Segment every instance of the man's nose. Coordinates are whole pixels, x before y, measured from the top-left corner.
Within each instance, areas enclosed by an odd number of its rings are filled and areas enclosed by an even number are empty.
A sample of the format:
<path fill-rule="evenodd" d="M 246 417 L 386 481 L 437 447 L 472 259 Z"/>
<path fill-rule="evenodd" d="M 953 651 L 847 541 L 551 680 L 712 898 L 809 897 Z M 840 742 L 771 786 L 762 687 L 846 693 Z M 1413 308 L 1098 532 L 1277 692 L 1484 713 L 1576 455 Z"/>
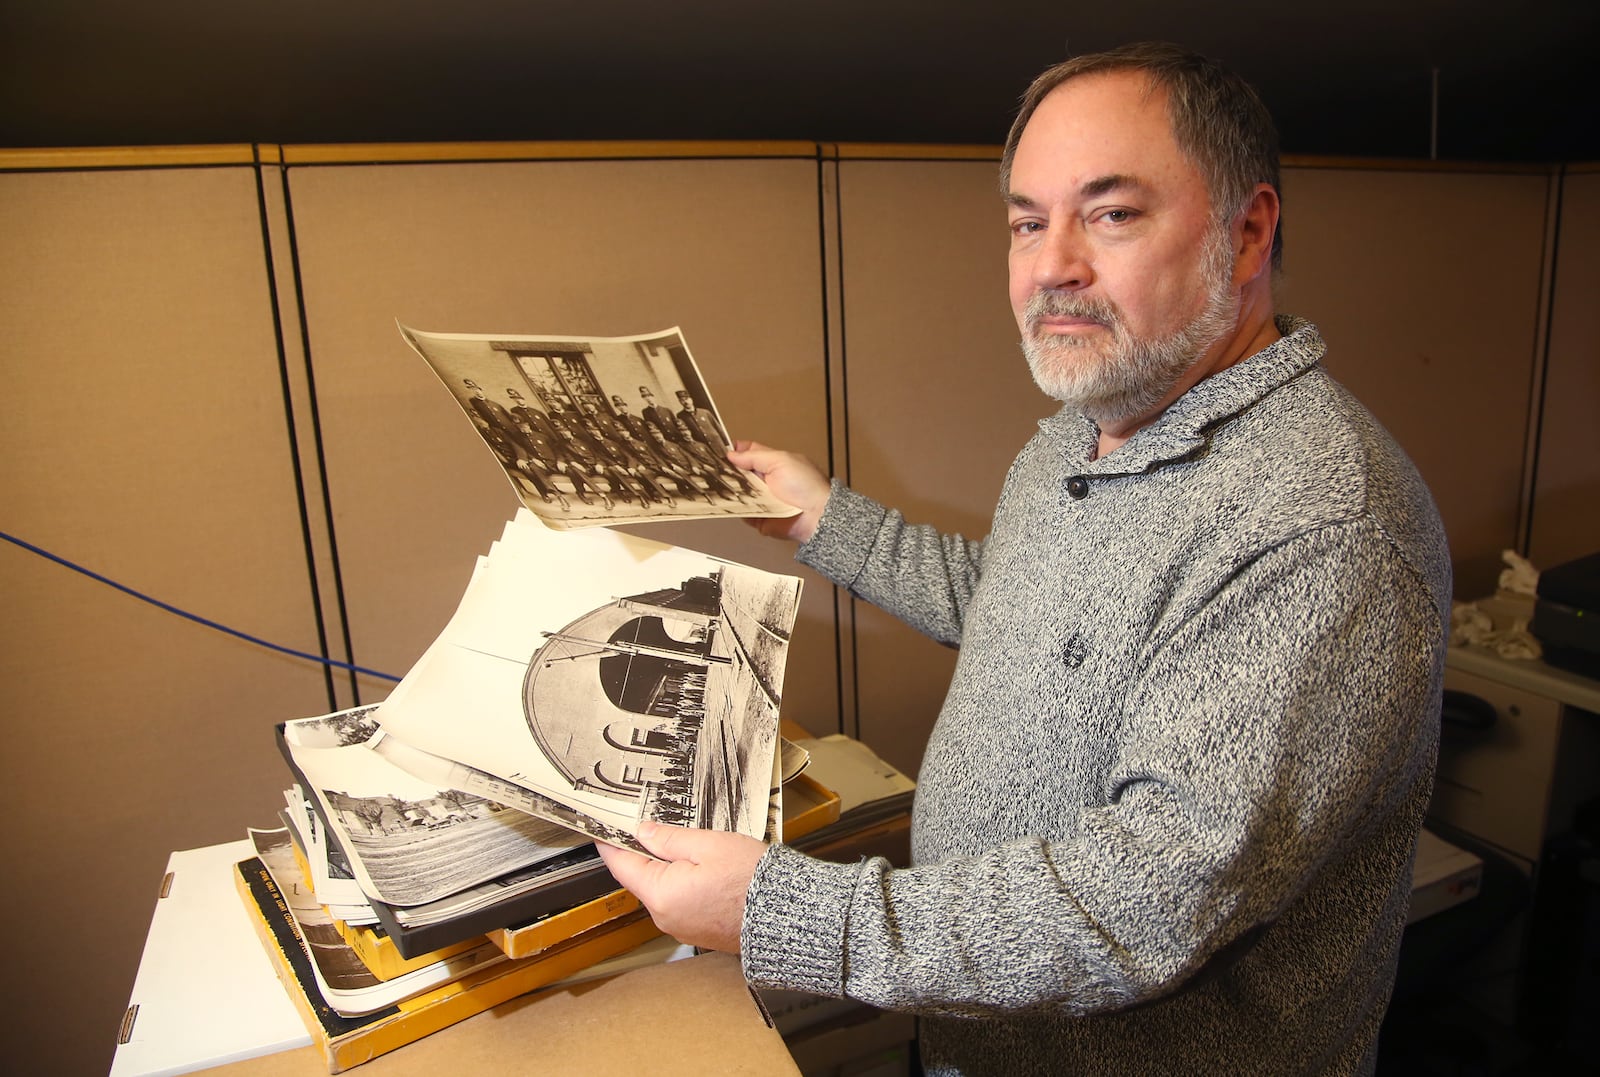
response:
<path fill-rule="evenodd" d="M 1037 289 L 1073 291 L 1088 287 L 1095 278 L 1090 249 L 1082 230 L 1075 224 L 1051 227 L 1042 237 L 1033 266 L 1033 283 Z"/>

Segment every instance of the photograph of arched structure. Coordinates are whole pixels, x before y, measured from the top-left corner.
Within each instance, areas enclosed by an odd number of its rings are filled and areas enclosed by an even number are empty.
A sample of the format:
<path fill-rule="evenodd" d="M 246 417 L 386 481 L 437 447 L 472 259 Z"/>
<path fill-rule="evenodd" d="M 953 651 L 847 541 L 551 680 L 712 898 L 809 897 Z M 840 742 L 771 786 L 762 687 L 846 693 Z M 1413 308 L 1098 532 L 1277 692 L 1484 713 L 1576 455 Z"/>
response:
<path fill-rule="evenodd" d="M 380 706 L 365 706 L 317 718 L 289 721 L 282 726 L 283 745 L 291 754 L 299 781 L 319 805 L 319 814 L 345 854 L 365 896 L 396 906 L 414 906 L 445 899 L 473 886 L 562 857 L 582 843 L 578 835 L 557 822 L 515 809 L 469 789 L 438 780 L 449 772 L 426 776 L 399 766 L 383 748 Z"/>
<path fill-rule="evenodd" d="M 765 811 L 773 743 L 766 733 L 775 723 L 781 697 L 782 663 L 792 623 L 797 581 L 783 576 L 775 594 L 772 575 L 725 565 L 710 574 L 686 579 L 680 585 L 615 599 L 551 633 L 528 667 L 522 700 L 531 734 L 554 767 L 573 788 L 637 805 L 640 816 L 676 824 L 731 829 L 750 811 Z M 756 789 L 745 784 L 758 750 L 766 764 L 753 768 Z"/>
<path fill-rule="evenodd" d="M 548 816 L 540 797 L 571 809 L 558 820 L 606 840 L 633 833 L 642 819 L 764 836 L 776 753 L 784 668 L 802 581 L 609 530 L 554 532 L 521 513 L 475 573 L 454 619 L 384 705 L 384 727 L 390 737 L 538 795 L 516 805 Z M 477 779 L 470 787 L 481 792 L 491 786 Z"/>

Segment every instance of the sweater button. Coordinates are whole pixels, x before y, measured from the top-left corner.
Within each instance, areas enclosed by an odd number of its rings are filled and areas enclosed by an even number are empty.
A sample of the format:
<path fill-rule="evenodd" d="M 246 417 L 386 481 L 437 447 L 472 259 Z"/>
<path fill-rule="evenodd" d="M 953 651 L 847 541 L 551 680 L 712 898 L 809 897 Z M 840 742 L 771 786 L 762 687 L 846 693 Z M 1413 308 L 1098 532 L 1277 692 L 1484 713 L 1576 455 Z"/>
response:
<path fill-rule="evenodd" d="M 1089 485 L 1085 479 L 1077 475 L 1067 480 L 1066 488 L 1069 496 L 1075 500 L 1080 500 L 1087 496 Z"/>

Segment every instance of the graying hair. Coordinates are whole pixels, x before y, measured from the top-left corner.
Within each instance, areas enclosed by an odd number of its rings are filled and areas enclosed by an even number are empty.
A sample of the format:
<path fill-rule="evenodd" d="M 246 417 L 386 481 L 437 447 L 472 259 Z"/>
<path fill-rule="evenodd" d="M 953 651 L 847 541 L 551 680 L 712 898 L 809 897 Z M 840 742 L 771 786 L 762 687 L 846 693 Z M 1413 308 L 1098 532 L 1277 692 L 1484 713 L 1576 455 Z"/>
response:
<path fill-rule="evenodd" d="M 1011 169 L 1018 144 L 1029 119 L 1046 96 L 1068 80 L 1089 74 L 1136 70 L 1147 77 L 1150 92 L 1166 91 L 1170 124 L 1178 147 L 1199 169 L 1206 182 L 1214 213 L 1226 223 L 1247 207 L 1258 183 L 1269 184 L 1281 199 L 1278 136 L 1270 114 L 1252 86 L 1219 63 L 1179 46 L 1165 43 L 1140 43 L 1071 58 L 1046 70 L 1028 87 L 1006 141 L 999 174 L 1002 193 L 1010 194 Z M 1282 268 L 1282 215 L 1271 248 L 1273 268 Z"/>

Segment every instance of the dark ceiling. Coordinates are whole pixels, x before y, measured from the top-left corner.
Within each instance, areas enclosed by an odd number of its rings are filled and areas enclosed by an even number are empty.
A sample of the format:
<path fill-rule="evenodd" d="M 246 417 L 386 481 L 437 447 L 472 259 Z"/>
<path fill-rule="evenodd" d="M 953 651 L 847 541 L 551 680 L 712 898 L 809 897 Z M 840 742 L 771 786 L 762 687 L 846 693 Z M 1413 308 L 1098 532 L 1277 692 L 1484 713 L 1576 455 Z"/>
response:
<path fill-rule="evenodd" d="M 656 0 L 282 0 L 248 3 L 237 0 L 0 0 L 0 145 L 15 147 L 181 143 L 649 139 L 791 139 L 856 142 L 998 143 L 1020 92 L 1037 71 L 1064 56 L 1140 39 L 1177 40 L 1222 59 L 1256 83 L 1280 124 L 1285 153 L 1503 161 L 1600 161 L 1596 54 L 1600 39 L 1600 0 L 1238 0 L 1210 4 L 1132 0 L 1113 5 L 1034 0 L 981 4 L 964 0 Z"/>

